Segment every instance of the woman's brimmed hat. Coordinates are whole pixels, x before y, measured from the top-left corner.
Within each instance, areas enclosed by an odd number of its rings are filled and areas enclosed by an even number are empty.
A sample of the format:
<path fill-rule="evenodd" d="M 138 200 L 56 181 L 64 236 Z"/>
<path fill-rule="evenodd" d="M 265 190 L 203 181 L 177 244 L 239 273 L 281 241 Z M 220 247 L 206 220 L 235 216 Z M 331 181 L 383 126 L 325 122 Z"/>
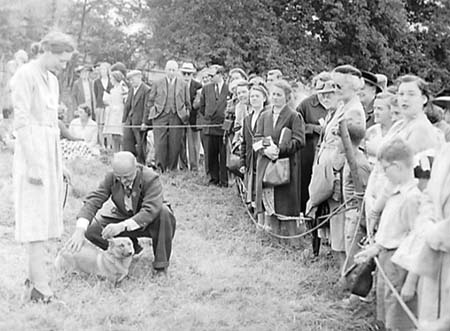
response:
<path fill-rule="evenodd" d="M 229 73 L 230 77 L 232 73 L 237 72 L 243 77 L 243 79 L 247 80 L 248 78 L 248 77 L 244 70 L 240 68 L 234 68 L 229 71 Z"/>
<path fill-rule="evenodd" d="M 262 82 L 263 83 L 253 84 L 252 84 L 250 89 L 252 90 L 256 90 L 260 92 L 265 96 L 266 100 L 269 98 L 269 93 L 267 88 L 265 84 Z"/>

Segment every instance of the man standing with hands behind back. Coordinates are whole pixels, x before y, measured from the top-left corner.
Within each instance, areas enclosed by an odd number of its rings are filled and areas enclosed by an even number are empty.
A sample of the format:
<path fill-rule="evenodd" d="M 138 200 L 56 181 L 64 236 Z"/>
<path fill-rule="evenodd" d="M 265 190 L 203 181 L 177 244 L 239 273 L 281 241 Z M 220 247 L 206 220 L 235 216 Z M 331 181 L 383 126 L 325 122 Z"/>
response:
<path fill-rule="evenodd" d="M 145 162 L 144 148 L 146 141 L 146 122 L 148 114 L 148 108 L 147 108 L 150 89 L 151 88 L 142 81 L 142 73 L 138 70 L 131 70 L 127 75 L 127 77 L 130 82 L 131 86 L 124 109 L 122 121 L 124 125 L 123 134 L 123 150 L 133 153 L 137 158 L 138 162 L 144 164 Z M 133 128 L 125 127 L 127 126 L 134 126 Z"/>
<path fill-rule="evenodd" d="M 211 70 L 213 75 L 212 79 L 212 83 L 204 86 L 201 93 L 200 112 L 204 117 L 205 124 L 210 125 L 223 125 L 225 117 L 225 113 L 229 92 L 228 84 L 224 80 L 224 75 L 225 71 L 223 67 L 219 65 L 212 65 Z M 207 143 L 206 158 L 208 161 L 208 165 L 210 177 L 209 183 L 217 186 L 224 187 L 228 187 L 228 181 L 226 163 L 226 150 L 224 140 L 224 130 L 220 127 L 206 127 L 204 130 Z"/>
<path fill-rule="evenodd" d="M 114 155 L 112 162 L 112 171 L 108 172 L 98 188 L 87 196 L 77 218 L 76 230 L 67 243 L 66 248 L 72 252 L 76 252 L 82 247 L 85 237 L 94 244 L 104 250 L 108 247 L 107 239 L 118 236 L 129 237 L 133 242 L 136 255 L 143 250 L 138 243 L 137 237 L 151 237 L 154 256 L 153 268 L 158 272 L 165 271 L 169 264 L 172 246 L 172 240 L 175 232 L 176 220 L 170 208 L 163 203 L 162 185 L 158 176 L 152 169 L 136 163 L 135 157 L 129 152 L 119 152 Z M 112 202 L 105 205 L 109 198 Z"/>
<path fill-rule="evenodd" d="M 165 66 L 166 77 L 155 82 L 152 88 L 149 100 L 150 102 L 149 119 L 153 121 L 153 125 L 158 126 L 153 129 L 154 135 L 156 165 L 163 171 L 170 170 L 177 170 L 182 145 L 183 133 L 184 128 L 178 126 L 188 124 L 191 106 L 188 88 L 186 83 L 179 77 L 177 61 L 169 60 Z"/>

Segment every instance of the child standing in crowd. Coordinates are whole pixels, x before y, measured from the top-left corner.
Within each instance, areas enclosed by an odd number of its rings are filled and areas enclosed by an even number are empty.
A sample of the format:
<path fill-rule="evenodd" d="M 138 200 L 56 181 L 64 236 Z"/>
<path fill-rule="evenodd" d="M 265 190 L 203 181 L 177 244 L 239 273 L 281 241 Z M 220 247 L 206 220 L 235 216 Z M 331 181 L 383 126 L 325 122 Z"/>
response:
<path fill-rule="evenodd" d="M 395 188 L 387 200 L 380 219 L 378 231 L 375 236 L 375 243 L 356 255 L 354 260 L 358 263 L 362 263 L 378 255 L 381 266 L 390 281 L 401 295 L 411 311 L 416 314 L 417 302 L 415 295 L 418 277 L 414 273 L 409 273 L 404 269 L 392 262 L 391 258 L 403 240 L 413 228 L 417 216 L 422 195 L 414 178 L 413 165 L 413 151 L 401 138 L 395 138 L 383 145 L 380 149 L 378 156 L 381 165 L 388 180 Z M 393 294 L 379 271 L 377 283 L 377 318 L 384 323 L 387 330 L 414 330 L 414 325 Z"/>

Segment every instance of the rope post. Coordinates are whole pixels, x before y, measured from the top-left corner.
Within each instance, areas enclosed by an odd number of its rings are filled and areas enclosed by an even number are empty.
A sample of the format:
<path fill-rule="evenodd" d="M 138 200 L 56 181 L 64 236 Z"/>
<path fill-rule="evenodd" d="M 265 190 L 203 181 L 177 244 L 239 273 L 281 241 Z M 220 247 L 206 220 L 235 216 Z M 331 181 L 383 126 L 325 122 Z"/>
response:
<path fill-rule="evenodd" d="M 350 175 L 355 187 L 355 191 L 359 194 L 363 193 L 363 187 L 362 182 L 358 174 L 358 167 L 355 156 L 354 149 L 348 130 L 347 121 L 346 119 L 342 119 L 339 123 L 339 133 L 343 144 L 345 156 L 350 169 Z M 357 235 L 359 230 L 362 214 L 358 218 L 358 222 L 352 234 L 352 241 L 347 255 L 342 268 L 342 275 L 344 275 L 348 267 L 353 264 L 353 258 L 359 249 L 358 244 Z M 357 206 L 358 210 L 361 210 L 362 206 L 360 199 L 357 199 Z"/>
<path fill-rule="evenodd" d="M 340 136 L 342 140 L 346 159 L 349 165 L 350 169 L 350 173 L 355 186 L 355 190 L 359 193 L 363 192 L 363 186 L 358 174 L 356 161 L 352 143 L 350 137 L 348 130 L 347 119 L 342 119 L 339 124 L 339 130 Z"/>

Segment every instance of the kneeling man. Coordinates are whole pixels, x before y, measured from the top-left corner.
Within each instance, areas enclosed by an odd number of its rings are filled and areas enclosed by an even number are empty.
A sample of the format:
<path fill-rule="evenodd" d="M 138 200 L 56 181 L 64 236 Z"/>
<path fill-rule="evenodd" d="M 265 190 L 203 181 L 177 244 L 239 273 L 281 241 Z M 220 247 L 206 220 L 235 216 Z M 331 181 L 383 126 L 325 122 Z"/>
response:
<path fill-rule="evenodd" d="M 165 272 L 169 264 L 173 238 L 175 230 L 175 218 L 171 210 L 163 202 L 162 186 L 158 175 L 151 169 L 137 163 L 133 154 L 129 152 L 119 152 L 114 155 L 112 163 L 112 171 L 107 173 L 104 179 L 96 190 L 90 193 L 86 198 L 83 206 L 78 214 L 76 230 L 66 246 L 70 251 L 75 252 L 81 248 L 85 237 L 94 244 L 104 250 L 108 247 L 108 239 L 113 237 L 120 236 L 130 237 L 133 241 L 135 252 L 138 253 L 143 249 L 138 243 L 137 237 L 151 237 L 154 256 L 153 267 L 157 272 L 161 271 Z M 111 197 L 112 203 L 104 203 Z"/>

